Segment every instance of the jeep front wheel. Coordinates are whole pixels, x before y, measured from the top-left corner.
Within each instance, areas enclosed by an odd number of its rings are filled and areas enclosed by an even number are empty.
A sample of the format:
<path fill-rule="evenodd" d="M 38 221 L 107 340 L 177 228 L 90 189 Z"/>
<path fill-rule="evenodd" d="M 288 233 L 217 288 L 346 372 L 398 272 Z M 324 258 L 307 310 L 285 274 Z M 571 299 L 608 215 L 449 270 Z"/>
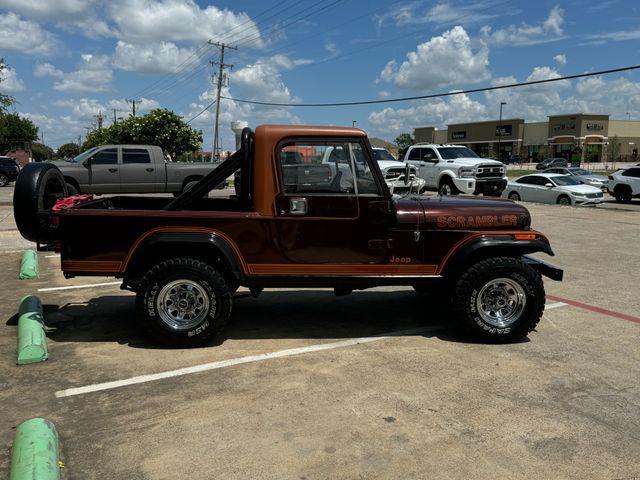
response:
<path fill-rule="evenodd" d="M 143 328 L 159 341 L 166 345 L 176 347 L 190 347 L 202 345 L 208 342 L 223 329 L 230 317 L 232 304 L 231 292 L 222 275 L 207 263 L 193 258 L 176 258 L 161 262 L 151 268 L 141 280 L 137 296 L 137 305 Z"/>
<path fill-rule="evenodd" d="M 503 342 L 516 341 L 528 335 L 536 326 L 540 320 L 544 310 L 545 300 L 545 292 L 540 274 L 520 259 L 509 257 L 494 257 L 479 261 L 462 274 L 456 284 L 452 299 L 455 312 L 465 328 L 481 341 Z"/>

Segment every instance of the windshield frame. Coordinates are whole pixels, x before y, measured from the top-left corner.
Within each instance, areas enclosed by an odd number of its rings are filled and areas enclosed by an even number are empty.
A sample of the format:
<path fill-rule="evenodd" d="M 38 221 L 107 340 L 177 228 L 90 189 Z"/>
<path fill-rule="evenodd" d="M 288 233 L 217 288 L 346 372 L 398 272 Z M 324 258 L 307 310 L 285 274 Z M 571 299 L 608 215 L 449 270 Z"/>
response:
<path fill-rule="evenodd" d="M 481 158 L 474 152 L 470 148 L 463 146 L 445 146 L 441 147 L 437 147 L 438 152 L 443 160 L 452 160 L 460 158 Z M 462 151 L 466 154 L 460 155 L 448 156 L 442 153 L 449 152 L 453 152 L 457 150 Z"/>
<path fill-rule="evenodd" d="M 70 159 L 66 159 L 64 160 L 73 163 L 80 163 L 82 162 L 91 156 L 99 147 L 97 146 L 89 149 Z"/>

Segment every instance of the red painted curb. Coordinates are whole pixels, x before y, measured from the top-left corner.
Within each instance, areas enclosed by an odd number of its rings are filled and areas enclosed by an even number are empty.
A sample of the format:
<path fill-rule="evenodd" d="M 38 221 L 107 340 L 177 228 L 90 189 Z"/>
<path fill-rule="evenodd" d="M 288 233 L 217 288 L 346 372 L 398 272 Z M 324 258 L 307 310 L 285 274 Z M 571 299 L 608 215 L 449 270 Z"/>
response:
<path fill-rule="evenodd" d="M 599 307 L 568 299 L 551 295 L 547 295 L 546 298 L 554 301 L 566 303 L 566 304 L 580 308 L 597 313 L 620 319 L 635 323 L 640 324 L 640 318 L 622 313 L 617 312 Z"/>

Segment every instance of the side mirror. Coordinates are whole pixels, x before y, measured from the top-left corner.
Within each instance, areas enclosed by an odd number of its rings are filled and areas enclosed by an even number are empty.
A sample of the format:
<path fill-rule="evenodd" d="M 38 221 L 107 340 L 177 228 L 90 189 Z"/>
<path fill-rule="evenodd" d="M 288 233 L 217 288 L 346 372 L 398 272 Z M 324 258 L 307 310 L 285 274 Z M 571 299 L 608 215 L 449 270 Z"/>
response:
<path fill-rule="evenodd" d="M 81 163 L 86 167 L 89 167 L 91 163 L 91 157 L 90 157 L 86 159 Z"/>
<path fill-rule="evenodd" d="M 410 181 L 410 173 L 411 171 L 410 166 L 407 162 L 405 165 L 404 176 L 404 183 L 405 185 L 409 185 Z"/>
<path fill-rule="evenodd" d="M 545 187 L 549 188 L 553 188 L 554 185 L 551 183 L 547 183 L 546 182 Z"/>

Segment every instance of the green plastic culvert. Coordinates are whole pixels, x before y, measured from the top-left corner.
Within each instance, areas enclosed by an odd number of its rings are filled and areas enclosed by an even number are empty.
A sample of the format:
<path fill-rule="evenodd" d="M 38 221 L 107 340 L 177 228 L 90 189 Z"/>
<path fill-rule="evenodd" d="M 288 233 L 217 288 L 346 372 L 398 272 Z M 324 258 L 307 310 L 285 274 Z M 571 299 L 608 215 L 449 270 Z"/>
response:
<path fill-rule="evenodd" d="M 36 250 L 26 250 L 23 254 L 21 264 L 19 276 L 19 280 L 25 280 L 38 278 L 39 273 L 38 264 L 38 258 Z"/>
<path fill-rule="evenodd" d="M 18 329 L 17 360 L 17 364 L 21 365 L 39 362 L 47 360 L 48 356 L 47 341 L 44 329 L 44 322 L 42 305 L 41 300 L 36 296 L 30 295 L 23 298 L 20 304 L 19 310 Z"/>
<path fill-rule="evenodd" d="M 22 423 L 17 427 L 13 444 L 10 476 L 10 480 L 59 480 L 60 476 L 58 435 L 55 425 L 47 419 L 41 418 L 33 418 Z"/>

